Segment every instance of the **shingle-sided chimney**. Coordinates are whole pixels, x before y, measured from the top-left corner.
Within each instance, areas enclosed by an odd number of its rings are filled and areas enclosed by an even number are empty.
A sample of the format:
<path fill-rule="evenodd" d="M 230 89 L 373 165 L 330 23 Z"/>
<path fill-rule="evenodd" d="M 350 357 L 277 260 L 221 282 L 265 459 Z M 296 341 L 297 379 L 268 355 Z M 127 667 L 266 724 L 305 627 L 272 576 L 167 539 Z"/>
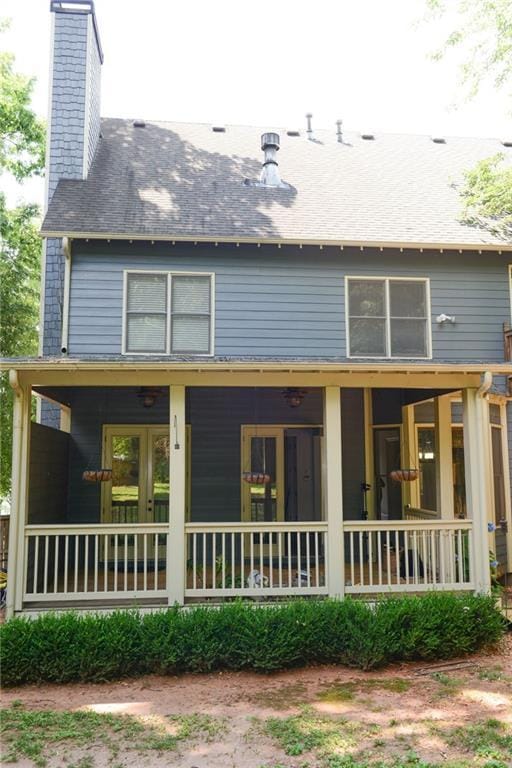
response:
<path fill-rule="evenodd" d="M 98 141 L 100 129 L 100 72 L 103 59 L 93 0 L 51 0 L 50 9 L 53 15 L 52 20 L 50 88 L 50 113 L 48 117 L 47 169 L 48 203 L 60 178 L 83 179 L 87 176 Z"/>
<path fill-rule="evenodd" d="M 50 64 L 50 112 L 47 123 L 47 144 L 45 209 L 51 200 L 60 179 L 83 179 L 87 177 L 100 135 L 100 74 L 103 57 L 94 8 L 93 0 L 51 0 L 50 9 L 52 16 Z M 41 337 L 40 352 L 46 355 L 55 355 L 61 352 L 61 334 L 64 262 L 61 240 L 49 238 L 45 243 L 41 310 Z"/>

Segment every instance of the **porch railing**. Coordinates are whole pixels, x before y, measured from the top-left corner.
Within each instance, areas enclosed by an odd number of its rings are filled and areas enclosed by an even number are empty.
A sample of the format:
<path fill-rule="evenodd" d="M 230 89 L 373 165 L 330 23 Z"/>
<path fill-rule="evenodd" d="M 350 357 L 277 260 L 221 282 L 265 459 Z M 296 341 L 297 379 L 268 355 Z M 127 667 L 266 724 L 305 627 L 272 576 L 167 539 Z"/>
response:
<path fill-rule="evenodd" d="M 36 603 L 123 600 L 128 602 L 138 598 L 157 598 L 166 604 L 171 582 L 177 577 L 168 561 L 169 528 L 166 523 L 153 524 L 28 525 L 25 530 L 25 550 L 23 584 L 23 601 Z M 254 523 L 185 523 L 186 566 L 185 573 L 185 598 L 261 597 L 328 594 L 327 521 L 318 522 Z M 430 590 L 470 590 L 474 588 L 472 542 L 472 522 L 468 520 L 422 520 L 395 521 L 344 521 L 344 536 L 339 536 L 339 548 L 344 547 L 345 561 L 344 581 L 346 594 L 374 594 L 392 592 L 418 592 Z"/>
<path fill-rule="evenodd" d="M 419 592 L 433 589 L 452 590 L 473 590 L 472 531 L 472 520 L 443 521 L 407 520 L 403 521 L 380 521 L 346 522 L 344 526 L 345 531 L 346 593 Z"/>
<path fill-rule="evenodd" d="M 38 602 L 109 599 L 165 596 L 167 590 L 166 577 L 166 565 L 169 528 L 167 524 L 140 525 L 136 524 L 111 525 L 97 524 L 93 525 L 27 525 L 25 531 L 24 600 Z"/>
<path fill-rule="evenodd" d="M 270 523 L 187 523 L 185 527 L 187 552 L 187 579 L 185 597 L 273 596 L 282 595 L 322 595 L 328 592 L 325 562 L 327 542 L 327 522 Z"/>

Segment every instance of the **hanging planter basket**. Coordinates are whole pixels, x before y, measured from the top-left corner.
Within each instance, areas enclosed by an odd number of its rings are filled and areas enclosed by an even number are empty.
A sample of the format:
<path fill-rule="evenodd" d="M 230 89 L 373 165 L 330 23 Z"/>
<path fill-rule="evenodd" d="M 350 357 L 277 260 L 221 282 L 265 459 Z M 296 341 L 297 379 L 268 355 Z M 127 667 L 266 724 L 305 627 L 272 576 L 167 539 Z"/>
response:
<path fill-rule="evenodd" d="M 111 481 L 112 477 L 112 469 L 100 469 L 98 470 L 87 470 L 83 472 L 82 476 L 82 480 L 88 482 L 95 483 Z"/>
<path fill-rule="evenodd" d="M 419 475 L 419 469 L 410 468 L 408 469 L 400 469 L 390 472 L 389 476 L 393 481 L 398 482 L 409 482 L 413 481 L 417 479 Z"/>
<path fill-rule="evenodd" d="M 243 472 L 242 477 L 243 481 L 252 484 L 266 484 L 270 482 L 271 478 L 269 474 L 262 473 L 248 472 Z"/>

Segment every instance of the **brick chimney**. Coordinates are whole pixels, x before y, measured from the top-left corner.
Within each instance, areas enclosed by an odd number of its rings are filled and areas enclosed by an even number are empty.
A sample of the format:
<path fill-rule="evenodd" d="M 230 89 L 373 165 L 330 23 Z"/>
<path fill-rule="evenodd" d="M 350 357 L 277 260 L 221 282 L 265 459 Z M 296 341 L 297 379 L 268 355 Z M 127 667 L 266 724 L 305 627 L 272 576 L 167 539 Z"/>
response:
<path fill-rule="evenodd" d="M 88 174 L 100 135 L 100 77 L 103 58 L 93 0 L 50 0 L 52 18 L 49 96 L 50 112 L 47 125 L 47 142 L 45 210 L 51 200 L 60 179 L 86 179 Z M 61 336 L 64 264 L 63 245 L 61 239 L 48 239 L 44 245 L 41 302 L 41 329 L 40 352 L 46 356 L 61 354 Z"/>

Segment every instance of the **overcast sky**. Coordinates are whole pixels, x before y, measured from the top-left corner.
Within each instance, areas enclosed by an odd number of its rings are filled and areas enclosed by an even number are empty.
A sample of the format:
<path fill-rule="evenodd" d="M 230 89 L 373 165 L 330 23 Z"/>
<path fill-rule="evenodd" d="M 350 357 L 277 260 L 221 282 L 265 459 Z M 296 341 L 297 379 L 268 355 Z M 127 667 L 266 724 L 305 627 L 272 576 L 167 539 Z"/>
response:
<path fill-rule="evenodd" d="M 96 0 L 96 9 L 105 59 L 102 74 L 102 115 L 217 123 L 253 124 L 266 128 L 304 128 L 306 111 L 314 113 L 313 126 L 334 129 L 336 119 L 343 118 L 345 129 L 452 135 L 470 135 L 502 138 L 510 129 L 504 95 L 489 88 L 481 92 L 475 101 L 452 108 L 457 95 L 457 57 L 453 54 L 437 63 L 428 56 L 441 43 L 446 22 L 422 23 L 426 0 L 276 0 L 272 2 L 247 0 Z M 37 77 L 33 103 L 36 112 L 46 118 L 48 85 L 50 13 L 48 0 L 2 0 L 1 14 L 12 19 L 11 27 L 3 36 L 2 47 L 15 53 L 17 70 Z M 41 196 L 42 187 L 36 183 L 20 193 L 25 197 Z"/>

